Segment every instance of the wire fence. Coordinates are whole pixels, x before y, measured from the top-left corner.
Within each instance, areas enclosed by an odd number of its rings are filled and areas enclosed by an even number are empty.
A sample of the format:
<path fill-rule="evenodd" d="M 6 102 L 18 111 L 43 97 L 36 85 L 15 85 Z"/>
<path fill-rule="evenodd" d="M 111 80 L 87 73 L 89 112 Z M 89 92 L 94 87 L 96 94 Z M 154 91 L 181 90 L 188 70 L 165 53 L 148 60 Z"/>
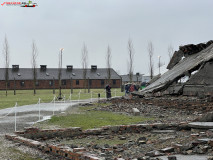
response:
<path fill-rule="evenodd" d="M 107 95 L 108 93 L 113 94 L 110 92 L 105 91 L 99 92 L 92 91 L 89 93 L 84 93 L 80 90 L 77 94 L 70 94 L 66 99 L 66 95 L 64 95 L 63 94 L 62 99 L 59 100 L 59 99 L 55 94 L 52 100 L 48 103 L 43 102 L 41 98 L 40 97 L 35 105 L 34 103 L 34 108 L 39 108 L 37 110 L 35 109 L 33 111 L 37 112 L 38 111 L 38 120 L 34 122 L 33 121 L 31 126 L 38 122 L 44 121 L 43 120 L 40 112 L 45 110 L 45 107 L 49 106 L 49 107 L 48 111 L 52 112 L 52 114 L 48 116 L 50 117 L 53 116 L 57 110 L 57 104 L 65 104 L 66 102 L 66 107 L 64 108 L 63 109 L 67 108 L 68 106 L 72 106 L 74 104 L 86 103 L 91 102 L 98 101 L 101 99 L 101 95 L 105 94 L 103 99 L 103 96 L 102 96 L 102 100 L 107 98 Z M 9 116 L 13 116 L 14 114 L 14 131 L 17 131 L 17 115 L 19 112 L 23 112 L 24 111 L 20 111 L 19 108 L 17 101 L 14 106 L 9 111 L 9 112 L 4 115 L 0 116 L 0 120 L 3 119 L 7 118 Z M 86 95 L 90 97 L 89 99 L 83 99 L 82 96 L 86 97 L 84 96 Z M 114 91 L 114 96 L 112 97 L 117 97 L 117 92 L 115 89 Z M 29 105 L 28 107 L 30 107 Z"/>

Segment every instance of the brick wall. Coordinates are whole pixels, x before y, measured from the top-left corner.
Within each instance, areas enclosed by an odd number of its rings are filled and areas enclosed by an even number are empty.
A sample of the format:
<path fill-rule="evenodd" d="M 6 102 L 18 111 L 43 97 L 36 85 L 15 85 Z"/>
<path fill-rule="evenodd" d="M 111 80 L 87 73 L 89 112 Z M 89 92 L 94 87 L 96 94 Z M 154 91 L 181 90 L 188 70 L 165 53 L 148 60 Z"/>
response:
<path fill-rule="evenodd" d="M 51 89 L 55 88 L 55 89 L 59 88 L 59 82 L 60 81 L 51 79 L 49 80 L 38 80 L 39 85 L 35 87 L 37 88 L 35 89 Z M 18 90 L 24 90 L 33 89 L 33 81 L 31 80 L 15 80 L 15 88 Z M 104 80 L 104 84 L 101 84 L 101 80 L 90 80 L 91 82 L 90 88 L 93 89 L 100 89 L 105 88 L 106 82 L 106 80 Z M 84 80 L 79 80 L 79 84 L 76 83 L 77 80 L 72 80 L 72 87 L 75 89 L 80 89 L 84 88 Z M 112 88 L 120 88 L 121 80 L 117 79 L 118 80 L 113 80 L 116 81 L 116 84 L 113 84 L 113 81 L 112 79 L 110 83 Z M 70 89 L 71 87 L 71 80 L 63 80 L 66 81 L 66 85 L 63 85 L 62 83 L 62 89 Z M 14 80 L 10 80 L 9 83 L 8 90 L 14 90 Z M 6 81 L 0 81 L 0 90 L 5 90 L 6 83 L 4 82 Z M 51 81 L 56 85 L 49 85 L 50 81 Z M 21 82 L 24 82 L 24 84 L 22 87 Z M 88 86 L 88 79 L 86 83 Z"/>
<path fill-rule="evenodd" d="M 44 152 L 52 154 L 56 156 L 60 157 L 60 159 L 79 160 L 97 160 L 101 159 L 97 156 L 93 154 L 88 153 L 85 148 L 73 148 L 73 149 L 66 146 L 56 145 L 51 145 L 35 140 L 37 139 L 42 140 L 40 141 L 57 137 L 65 138 L 68 137 L 75 137 L 93 135 L 99 135 L 107 133 L 110 134 L 136 133 L 141 133 L 145 131 L 149 131 L 153 129 L 174 129 L 178 130 L 183 129 L 188 129 L 189 127 L 187 123 L 175 124 L 153 123 L 155 124 L 144 124 L 124 125 L 110 126 L 106 126 L 99 128 L 93 129 L 89 129 L 84 131 L 83 132 L 81 128 L 77 127 L 62 129 L 51 129 L 53 130 L 48 129 L 44 130 L 36 128 L 26 128 L 25 131 L 21 132 L 16 132 L 15 131 L 16 135 L 5 135 L 6 138 L 13 141 L 24 144 L 28 146 L 36 148 Z"/>

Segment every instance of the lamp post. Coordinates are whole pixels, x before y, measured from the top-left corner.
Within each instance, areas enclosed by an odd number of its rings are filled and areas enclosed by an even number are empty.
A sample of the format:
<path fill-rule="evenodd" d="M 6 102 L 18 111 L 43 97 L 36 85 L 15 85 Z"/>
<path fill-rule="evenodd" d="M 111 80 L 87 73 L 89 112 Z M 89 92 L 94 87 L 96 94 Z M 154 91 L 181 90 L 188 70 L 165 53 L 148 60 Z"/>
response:
<path fill-rule="evenodd" d="M 61 84 L 62 70 L 62 53 L 64 49 L 65 48 L 61 48 L 60 51 L 59 55 L 60 53 L 59 58 L 60 56 L 59 65 L 59 95 L 58 99 L 62 99 L 61 92 Z"/>
<path fill-rule="evenodd" d="M 160 60 L 161 56 L 158 56 L 159 60 L 158 66 L 159 68 L 159 75 L 160 73 L 160 69 L 161 65 Z"/>

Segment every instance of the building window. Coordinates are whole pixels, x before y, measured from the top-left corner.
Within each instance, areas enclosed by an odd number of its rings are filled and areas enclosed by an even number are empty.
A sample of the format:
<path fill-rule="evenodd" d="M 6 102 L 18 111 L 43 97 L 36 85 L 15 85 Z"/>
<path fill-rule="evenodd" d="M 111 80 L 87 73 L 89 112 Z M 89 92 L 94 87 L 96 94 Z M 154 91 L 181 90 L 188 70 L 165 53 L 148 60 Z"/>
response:
<path fill-rule="evenodd" d="M 116 80 L 113 80 L 113 85 L 116 85 Z"/>
<path fill-rule="evenodd" d="M 7 82 L 7 87 L 10 87 L 10 82 Z"/>
<path fill-rule="evenodd" d="M 76 85 L 79 85 L 79 80 L 76 80 Z"/>
<path fill-rule="evenodd" d="M 53 80 L 50 80 L 49 82 L 49 86 L 53 86 Z"/>
<path fill-rule="evenodd" d="M 101 84 L 103 87 L 104 83 L 104 80 L 101 80 Z"/>
<path fill-rule="evenodd" d="M 66 85 L 66 80 L 62 80 L 62 85 Z"/>
<path fill-rule="evenodd" d="M 25 82 L 23 81 L 21 81 L 20 84 L 22 87 L 25 86 Z"/>
<path fill-rule="evenodd" d="M 35 84 L 37 86 L 39 86 L 39 82 L 37 80 Z"/>

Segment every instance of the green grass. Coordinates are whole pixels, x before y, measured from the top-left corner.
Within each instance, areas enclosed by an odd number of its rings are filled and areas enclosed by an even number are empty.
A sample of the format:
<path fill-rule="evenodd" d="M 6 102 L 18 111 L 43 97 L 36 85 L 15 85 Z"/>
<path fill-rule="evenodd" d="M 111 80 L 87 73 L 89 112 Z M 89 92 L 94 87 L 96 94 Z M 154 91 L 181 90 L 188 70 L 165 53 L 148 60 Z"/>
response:
<path fill-rule="evenodd" d="M 74 114 L 63 116 L 55 116 L 50 119 L 47 123 L 49 125 L 54 125 L 59 126 L 64 128 L 69 127 L 80 127 L 83 129 L 97 128 L 102 126 L 113 125 L 123 125 L 136 123 L 143 122 L 148 120 L 152 120 L 152 118 L 146 118 L 138 116 L 128 116 L 126 115 L 109 112 L 99 111 L 86 111 L 88 112 L 83 111 L 78 114 Z M 91 106 L 90 108 L 87 109 L 91 109 Z"/>
<path fill-rule="evenodd" d="M 16 102 L 18 103 L 18 107 L 19 106 L 30 104 L 35 104 L 37 103 L 39 98 L 41 98 L 41 101 L 44 102 L 48 102 L 52 101 L 54 96 L 53 91 L 53 90 L 36 90 L 37 93 L 34 97 L 33 90 L 18 90 L 16 91 L 16 95 L 14 95 L 12 90 L 11 90 L 9 91 L 8 92 L 8 96 L 5 95 L 5 91 L 0 91 L 0 109 L 12 107 L 14 107 Z M 72 100 L 76 100 L 79 98 L 78 94 L 80 90 L 81 92 L 80 100 L 81 99 L 87 99 L 91 98 L 91 92 L 89 95 L 87 90 L 86 89 L 86 94 L 84 89 L 74 89 L 73 92 L 72 96 Z M 91 89 L 92 93 L 92 98 L 98 98 L 98 93 L 102 94 L 101 95 L 101 99 L 105 97 L 105 90 L 103 89 Z M 70 95 L 70 89 L 63 89 L 62 92 L 63 95 L 68 99 Z M 116 89 L 116 96 L 121 96 L 125 93 L 120 92 L 120 89 Z M 112 89 L 112 96 L 115 96 L 115 89 Z M 57 96 L 58 94 L 58 90 L 55 90 L 56 91 L 55 95 Z"/>

